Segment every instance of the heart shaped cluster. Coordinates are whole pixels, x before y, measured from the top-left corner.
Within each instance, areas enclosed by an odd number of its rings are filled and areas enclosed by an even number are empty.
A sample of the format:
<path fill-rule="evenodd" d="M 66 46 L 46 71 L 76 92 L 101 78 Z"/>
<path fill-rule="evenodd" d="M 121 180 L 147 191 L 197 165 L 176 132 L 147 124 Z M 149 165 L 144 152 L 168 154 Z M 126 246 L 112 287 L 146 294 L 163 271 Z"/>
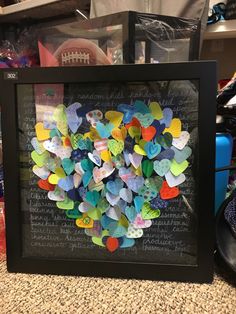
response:
<path fill-rule="evenodd" d="M 158 102 L 150 102 L 147 106 L 142 100 L 137 100 L 132 104 L 119 104 L 116 111 L 108 111 L 104 112 L 79 103 L 74 103 L 68 106 L 58 105 L 50 117 L 35 125 L 36 137 L 32 138 L 31 142 L 34 149 L 30 155 L 35 163 L 33 171 L 39 178 L 38 187 L 47 191 L 49 199 L 56 202 L 57 207 L 65 211 L 66 216 L 70 219 L 74 219 L 77 226 L 83 228 L 94 244 L 105 247 L 111 252 L 121 248 L 132 247 L 135 243 L 135 239 L 143 237 L 143 229 L 151 227 L 152 221 L 160 216 L 161 210 L 166 208 L 171 200 L 180 194 L 179 185 L 186 180 L 184 172 L 189 165 L 188 159 L 192 153 L 191 149 L 187 144 L 190 138 L 190 134 L 182 129 L 182 124 L 179 118 L 173 118 L 172 108 L 162 108 Z"/>

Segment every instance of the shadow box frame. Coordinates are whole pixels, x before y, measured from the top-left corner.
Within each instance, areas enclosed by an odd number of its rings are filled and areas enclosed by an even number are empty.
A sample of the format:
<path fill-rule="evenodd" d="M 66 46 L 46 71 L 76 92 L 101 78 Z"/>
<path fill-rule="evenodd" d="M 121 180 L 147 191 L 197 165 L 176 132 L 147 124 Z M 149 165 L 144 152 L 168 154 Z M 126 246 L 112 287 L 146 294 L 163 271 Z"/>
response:
<path fill-rule="evenodd" d="M 0 77 L 1 91 L 0 96 L 1 104 L 4 175 L 6 224 L 7 256 L 7 268 L 9 272 L 91 276 L 156 280 L 168 280 L 194 282 L 211 282 L 213 278 L 213 258 L 214 236 L 213 226 L 214 198 L 215 132 L 216 98 L 216 62 L 212 61 L 197 62 L 189 62 L 165 64 L 126 65 L 85 67 L 17 69 L 5 69 L 0 71 Z M 20 198 L 20 192 L 17 119 L 17 107 L 16 88 L 17 84 L 64 83 L 123 82 L 143 81 L 163 81 L 175 80 L 199 80 L 198 140 L 198 158 L 197 192 L 198 229 L 197 236 L 197 266 L 185 265 L 136 262 L 126 262 L 99 260 L 87 260 L 54 258 L 31 258 L 22 256 L 22 238 Z"/>

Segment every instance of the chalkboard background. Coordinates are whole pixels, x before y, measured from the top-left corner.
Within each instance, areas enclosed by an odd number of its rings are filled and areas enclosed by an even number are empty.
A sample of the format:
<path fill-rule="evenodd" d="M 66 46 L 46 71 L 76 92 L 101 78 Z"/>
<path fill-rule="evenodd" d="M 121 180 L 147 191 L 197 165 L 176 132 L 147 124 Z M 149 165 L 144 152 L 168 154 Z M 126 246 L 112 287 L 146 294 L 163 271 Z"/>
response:
<path fill-rule="evenodd" d="M 33 149 L 30 142 L 35 135 L 36 113 L 35 96 L 35 86 L 29 84 L 17 86 L 17 102 L 19 135 L 21 202 L 22 226 L 22 256 L 27 257 L 33 257 L 50 259 L 78 259 L 101 260 L 189 265 L 197 265 L 197 225 L 198 221 L 196 176 L 197 170 L 197 157 L 198 119 L 198 81 L 182 81 L 137 82 L 114 84 L 113 83 L 68 84 L 64 85 L 64 104 L 67 106 L 76 101 L 84 105 L 90 105 L 103 111 L 114 110 L 119 103 L 130 103 L 137 99 L 144 100 L 146 104 L 150 101 L 159 101 L 162 107 L 170 107 L 174 112 L 174 117 L 181 118 L 183 130 L 187 130 L 191 135 L 189 146 L 194 150 L 190 160 L 190 166 L 185 173 L 187 180 L 180 186 L 181 195 L 171 201 L 167 209 L 162 209 L 160 218 L 154 220 L 152 226 L 144 230 L 144 237 L 137 239 L 134 247 L 126 249 L 120 249 L 112 253 L 93 244 L 90 237 L 84 234 L 84 230 L 76 227 L 75 221 L 67 218 L 63 210 L 58 209 L 53 201 L 47 199 L 47 192 L 39 189 L 37 185 L 37 178 L 31 170 L 33 165 L 30 155 Z M 41 105 L 46 104 L 43 96 Z M 37 96 L 37 104 L 41 97 Z"/>

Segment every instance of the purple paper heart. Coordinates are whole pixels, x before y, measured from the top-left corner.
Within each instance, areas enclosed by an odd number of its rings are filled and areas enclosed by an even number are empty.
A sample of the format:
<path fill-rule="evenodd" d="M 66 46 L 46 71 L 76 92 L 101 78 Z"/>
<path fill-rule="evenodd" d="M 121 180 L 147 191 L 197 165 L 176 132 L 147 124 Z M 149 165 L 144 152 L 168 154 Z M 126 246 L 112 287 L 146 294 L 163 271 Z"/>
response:
<path fill-rule="evenodd" d="M 93 228 L 85 229 L 85 234 L 92 237 L 100 237 L 102 233 L 102 227 L 100 221 L 94 221 Z"/>
<path fill-rule="evenodd" d="M 82 105 L 80 103 L 76 102 L 66 108 L 65 113 L 66 111 L 67 121 L 68 125 L 70 129 L 73 133 L 76 133 L 78 129 L 82 122 L 82 118 L 77 116 L 77 109 L 79 109 Z"/>
<path fill-rule="evenodd" d="M 164 200 L 162 200 L 158 195 L 157 197 L 153 199 L 150 201 L 150 205 L 152 209 L 162 209 L 167 208 L 168 204 L 168 201 Z"/>
<path fill-rule="evenodd" d="M 127 180 L 127 185 L 129 189 L 136 193 L 138 193 L 138 190 L 143 186 L 144 182 L 144 178 L 140 176 L 135 177 L 137 178 L 131 178 Z"/>
<path fill-rule="evenodd" d="M 172 160 L 174 157 L 175 153 L 172 149 L 168 148 L 167 148 L 157 155 L 156 159 L 160 161 L 163 159 L 167 159 Z"/>
<path fill-rule="evenodd" d="M 79 187 L 78 191 L 81 198 L 84 200 L 86 196 L 87 190 L 85 187 L 81 186 L 82 187 Z"/>
<path fill-rule="evenodd" d="M 76 201 L 82 201 L 81 197 L 79 193 L 78 189 L 72 188 L 74 189 L 69 190 L 67 193 L 68 196 L 71 200 Z"/>
<path fill-rule="evenodd" d="M 136 178 L 135 177 L 135 175 L 130 168 L 121 167 L 119 170 L 119 177 L 125 182 L 126 182 L 130 179 Z"/>

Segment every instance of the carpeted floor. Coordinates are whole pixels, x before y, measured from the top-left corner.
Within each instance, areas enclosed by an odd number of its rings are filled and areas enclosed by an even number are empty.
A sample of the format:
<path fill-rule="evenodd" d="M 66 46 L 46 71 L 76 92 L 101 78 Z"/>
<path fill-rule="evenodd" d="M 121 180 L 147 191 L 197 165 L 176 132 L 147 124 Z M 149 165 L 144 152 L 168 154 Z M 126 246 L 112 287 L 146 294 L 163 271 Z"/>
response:
<path fill-rule="evenodd" d="M 103 279 L 93 278 L 75 277 L 50 276 L 19 274 L 7 274 L 5 262 L 3 260 L 0 264 L 0 314 L 8 314 L 65 313 L 74 314 L 78 313 L 89 314 L 109 313 L 113 314 L 126 313 L 154 314 L 169 313 L 189 313 L 193 314 L 202 313 L 216 314 L 225 313 L 230 314 L 236 313 L 236 289 L 220 277 L 216 275 L 212 285 L 202 284 L 193 284 L 131 280 Z"/>

